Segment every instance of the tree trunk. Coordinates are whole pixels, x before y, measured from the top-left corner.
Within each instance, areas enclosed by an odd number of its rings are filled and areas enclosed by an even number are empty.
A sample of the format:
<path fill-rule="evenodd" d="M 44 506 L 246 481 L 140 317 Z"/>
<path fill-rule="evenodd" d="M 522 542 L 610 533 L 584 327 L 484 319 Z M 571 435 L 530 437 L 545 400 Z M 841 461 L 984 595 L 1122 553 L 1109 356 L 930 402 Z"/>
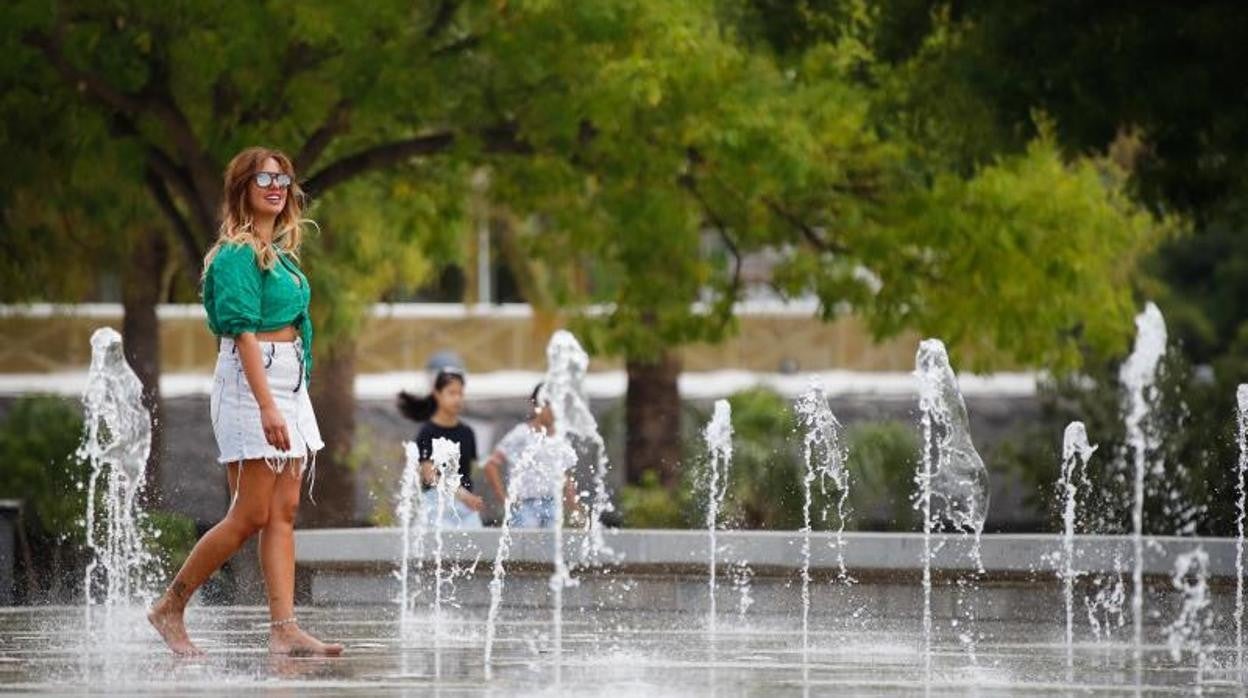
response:
<path fill-rule="evenodd" d="M 665 351 L 656 361 L 646 362 L 631 359 L 627 361 L 628 382 L 626 400 L 626 477 L 629 484 L 639 484 L 645 471 L 656 471 L 665 486 L 674 487 L 678 480 L 678 466 L 681 456 L 681 404 L 678 382 L 681 366 L 679 357 L 673 351 Z"/>
<path fill-rule="evenodd" d="M 339 340 L 327 351 L 319 354 L 313 377 L 311 393 L 319 427 L 327 448 L 317 455 L 314 495 L 316 504 L 309 502 L 300 508 L 302 521 L 312 527 L 351 526 L 360 523 L 356 520 L 354 471 L 349 459 L 352 449 L 355 426 L 355 400 L 354 391 L 356 348 L 353 340 Z"/>
<path fill-rule="evenodd" d="M 151 446 L 146 468 L 146 485 L 143 504 L 150 509 L 159 508 L 162 503 L 160 462 L 163 450 L 162 403 L 159 381 L 161 371 L 159 325 L 157 314 L 169 251 L 167 241 L 163 231 L 157 228 L 148 228 L 135 243 L 129 255 L 129 264 L 123 280 L 123 347 L 128 363 L 143 384 L 143 402 L 150 414 L 152 431 Z"/>

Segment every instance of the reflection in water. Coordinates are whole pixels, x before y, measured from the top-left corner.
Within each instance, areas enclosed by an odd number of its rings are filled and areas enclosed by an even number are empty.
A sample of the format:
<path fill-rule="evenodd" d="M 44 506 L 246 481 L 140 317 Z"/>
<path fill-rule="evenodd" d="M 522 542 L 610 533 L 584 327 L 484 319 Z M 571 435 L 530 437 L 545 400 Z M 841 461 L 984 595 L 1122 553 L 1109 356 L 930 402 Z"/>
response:
<path fill-rule="evenodd" d="M 809 650 L 802 652 L 801 630 L 788 615 L 752 614 L 749 624 L 721 623 L 715 636 L 707 634 L 703 612 L 567 610 L 565 614 L 562 658 L 556 668 L 548 640 L 548 608 L 510 609 L 499 621 L 491 679 L 486 680 L 483 663 L 485 608 L 447 610 L 448 632 L 435 637 L 432 614 L 414 615 L 406 632 L 401 632 L 391 606 L 306 608 L 302 615 L 346 641 L 348 653 L 342 658 L 279 658 L 266 653 L 263 608 L 191 608 L 190 628 L 210 654 L 194 661 L 172 658 L 153 636 L 110 648 L 108 654 L 83 652 L 78 641 L 84 616 L 73 608 L 28 608 L 0 611 L 0 691 L 217 694 L 263 689 L 267 695 L 302 695 L 325 692 L 365 695 L 511 695 L 529 693 L 580 695 L 773 695 L 781 692 L 821 694 L 918 692 L 924 689 L 924 662 L 917 619 L 880 617 L 866 629 L 846 636 L 836 609 L 820 604 L 811 617 Z M 1046 621 L 980 619 L 994 639 L 980 647 L 980 666 L 969 667 L 953 632 L 939 632 L 934 636 L 932 686 L 943 694 L 977 689 L 988 694 L 1033 694 L 1068 687 L 1083 695 L 1114 692 L 1133 666 L 1130 643 L 1079 644 L 1075 646 L 1072 680 L 1068 682 L 1063 617 L 1055 612 Z M 1191 688 L 1195 666 L 1190 656 L 1175 662 L 1165 643 L 1163 622 L 1147 627 L 1148 686 L 1159 689 Z M 1225 626 L 1209 636 L 1204 687 L 1210 694 L 1229 689 L 1235 661 L 1234 630 Z M 998 609 L 1022 603 L 1008 587 L 985 589 Z M 1213 610 L 1225 614 L 1233 607 L 1233 590 L 1213 588 Z M 762 598 L 785 594 L 783 582 L 770 581 L 757 588 Z M 856 589 L 869 593 L 894 594 L 884 585 L 861 584 Z M 1050 589 L 1054 608 L 1059 608 L 1060 588 Z"/>

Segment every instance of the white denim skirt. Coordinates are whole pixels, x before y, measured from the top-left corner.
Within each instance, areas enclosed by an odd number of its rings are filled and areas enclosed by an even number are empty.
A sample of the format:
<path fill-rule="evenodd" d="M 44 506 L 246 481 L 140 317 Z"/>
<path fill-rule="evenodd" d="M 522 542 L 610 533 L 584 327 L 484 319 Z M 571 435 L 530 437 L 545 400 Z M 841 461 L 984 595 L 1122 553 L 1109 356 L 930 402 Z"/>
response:
<path fill-rule="evenodd" d="M 224 464 L 262 458 L 275 472 L 282 472 L 287 464 L 299 458 L 314 462 L 316 452 L 324 447 L 304 377 L 303 347 L 301 339 L 290 342 L 260 342 L 261 353 L 270 391 L 280 412 L 284 417 L 290 438 L 290 451 L 281 451 L 267 442 L 262 427 L 259 407 L 245 375 L 235 342 L 229 338 L 222 338 L 214 376 L 214 384 L 210 401 L 211 420 L 219 450 L 218 462 Z"/>

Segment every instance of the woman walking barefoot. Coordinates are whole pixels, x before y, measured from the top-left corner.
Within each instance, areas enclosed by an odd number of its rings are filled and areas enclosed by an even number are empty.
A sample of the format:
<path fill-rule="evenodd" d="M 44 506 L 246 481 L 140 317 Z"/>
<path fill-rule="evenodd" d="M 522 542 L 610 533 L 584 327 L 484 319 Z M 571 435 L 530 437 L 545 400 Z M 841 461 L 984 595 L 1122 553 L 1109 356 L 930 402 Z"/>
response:
<path fill-rule="evenodd" d="M 186 633 L 183 616 L 192 593 L 254 534 L 260 534 L 259 553 L 270 605 L 270 653 L 301 656 L 341 654 L 342 645 L 321 642 L 299 628 L 294 613 L 294 527 L 305 463 L 314 479 L 314 454 L 324 446 L 308 394 L 311 365 L 312 326 L 309 314 L 310 288 L 296 261 L 302 238 L 302 197 L 291 162 L 281 151 L 251 147 L 237 155 L 226 169 L 220 235 L 204 260 L 203 299 L 210 329 L 221 339 L 209 411 L 231 495 L 231 505 L 225 517 L 199 540 L 166 592 L 151 608 L 147 617 L 171 649 L 180 656 L 202 654 Z"/>

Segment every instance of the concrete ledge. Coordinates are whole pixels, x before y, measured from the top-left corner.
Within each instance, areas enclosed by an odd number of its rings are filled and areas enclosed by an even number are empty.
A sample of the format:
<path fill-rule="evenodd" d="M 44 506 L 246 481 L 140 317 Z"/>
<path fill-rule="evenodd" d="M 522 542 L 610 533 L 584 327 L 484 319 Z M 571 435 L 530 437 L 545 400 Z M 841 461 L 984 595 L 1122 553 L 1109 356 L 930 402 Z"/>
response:
<path fill-rule="evenodd" d="M 306 570 L 327 569 L 393 568 L 401 551 L 401 530 L 396 528 L 298 530 L 295 561 Z M 663 569 L 692 573 L 707 566 L 710 540 L 704 531 L 619 529 L 606 531 L 606 541 L 616 554 L 613 565 L 625 570 Z M 1047 534 L 1003 534 L 982 536 L 982 557 L 986 573 L 1008 578 L 1030 575 L 1051 576 L 1060 568 L 1061 537 Z M 758 574 L 787 573 L 801 566 L 803 535 L 792 531 L 722 531 L 718 533 L 718 559 L 725 567 L 734 562 L 746 562 Z M 860 570 L 911 572 L 922 569 L 923 538 L 919 533 L 844 533 L 844 561 L 851 573 Z M 1234 580 L 1235 540 L 1220 538 L 1147 537 L 1145 544 L 1144 571 L 1149 576 L 1170 577 L 1176 556 L 1201 545 L 1210 558 L 1210 577 Z M 1075 568 L 1088 573 L 1128 572 L 1133 558 L 1131 539 L 1124 536 L 1076 536 L 1075 541 Z M 472 531 L 448 531 L 444 533 L 444 558 L 449 561 L 493 561 L 501 532 L 497 528 Z M 518 565 L 550 565 L 554 540 L 550 531 L 513 530 L 510 560 Z M 933 538 L 933 569 L 948 572 L 973 570 L 967 538 L 936 534 Z M 837 568 L 836 538 L 830 533 L 811 533 L 811 569 L 825 573 Z M 584 534 L 579 531 L 566 531 L 564 544 L 566 560 L 580 561 Z M 423 541 L 430 560 L 435 538 L 430 532 Z"/>

